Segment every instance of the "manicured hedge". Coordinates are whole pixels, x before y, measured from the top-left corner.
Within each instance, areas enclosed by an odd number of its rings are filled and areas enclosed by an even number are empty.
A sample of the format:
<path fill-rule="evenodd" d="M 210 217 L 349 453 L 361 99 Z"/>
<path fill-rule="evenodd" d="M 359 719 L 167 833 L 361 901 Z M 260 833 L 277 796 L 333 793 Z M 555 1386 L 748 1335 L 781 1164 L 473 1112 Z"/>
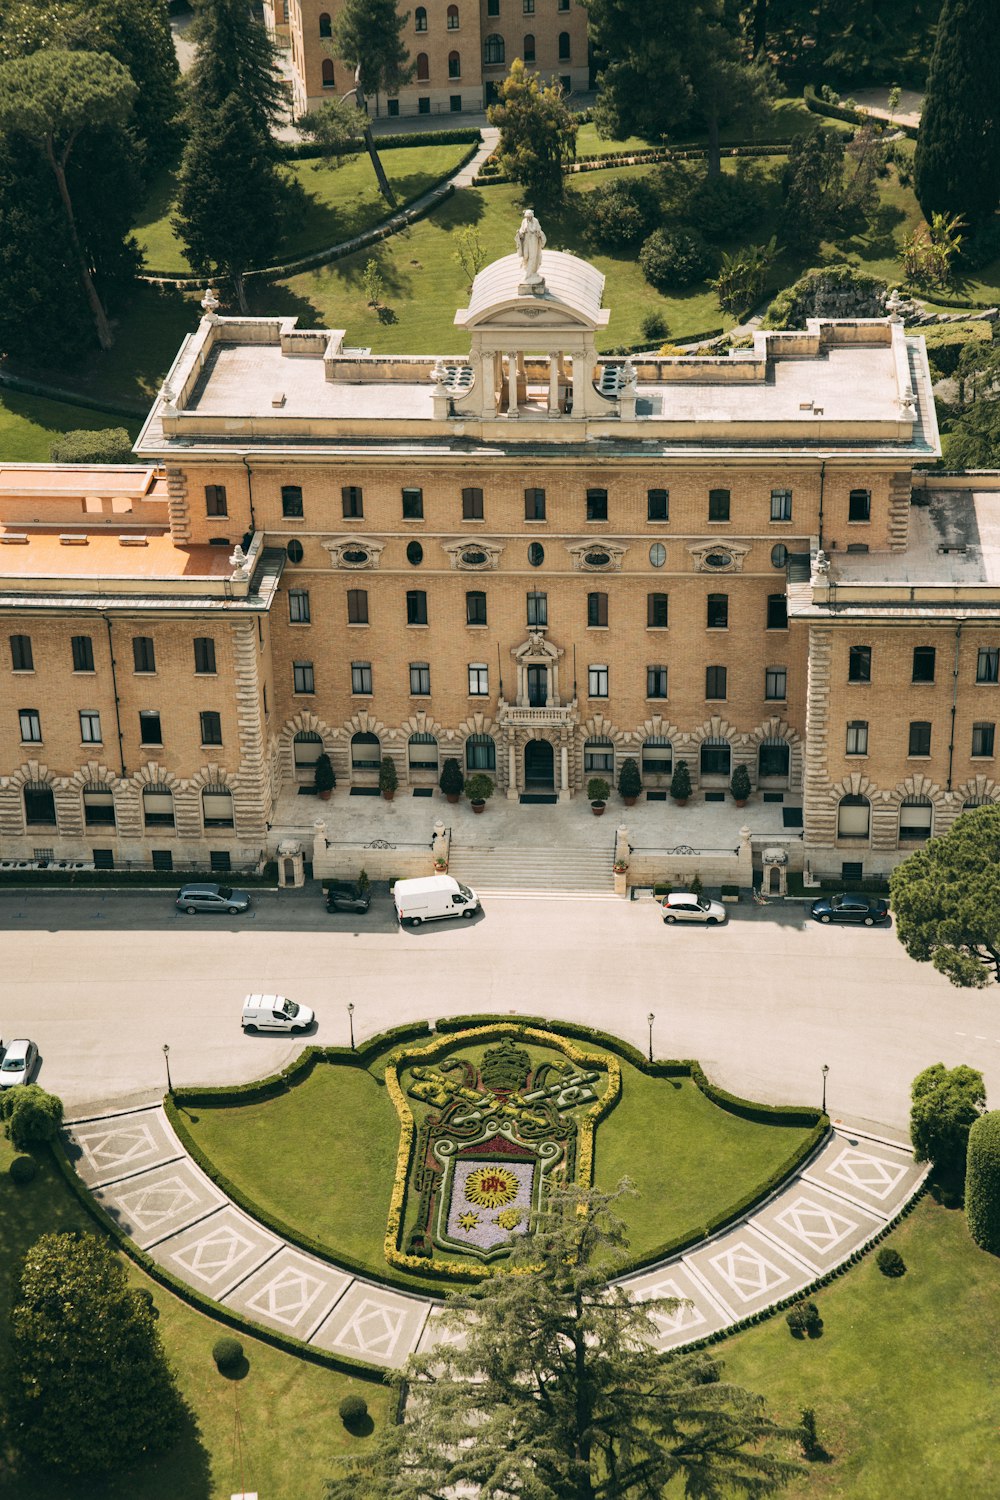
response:
<path fill-rule="evenodd" d="M 855 124 L 873 123 L 887 125 L 887 121 L 860 108 L 850 108 L 843 104 L 834 104 L 820 97 L 812 84 L 807 84 L 804 91 L 804 101 L 808 109 L 814 113 Z M 893 130 L 899 130 L 912 139 L 916 139 L 918 135 L 917 127 L 894 120 L 892 126 Z"/>
<path fill-rule="evenodd" d="M 441 146 L 455 144 L 478 144 L 481 138 L 479 128 L 466 127 L 408 134 L 394 133 L 374 137 L 377 150 L 402 149 L 424 146 Z M 292 160 L 314 159 L 323 155 L 312 141 L 284 143 L 281 153 L 285 159 Z M 341 156 L 366 154 L 364 146 L 355 141 L 344 144 L 343 148 L 330 154 Z"/>
<path fill-rule="evenodd" d="M 217 882 L 222 872 L 127 870 L 17 869 L 0 871 L 0 886 L 62 886 L 123 887 L 176 888 L 180 885 L 198 881 Z M 241 886 L 276 889 L 277 865 L 271 861 L 260 875 L 235 871 L 225 873 Z"/>
<path fill-rule="evenodd" d="M 971 1125 L 968 1141 L 965 1198 L 966 1215 L 971 1237 L 980 1248 L 995 1255 L 1000 1254 L 1000 1111 L 993 1110 L 984 1114 Z"/>

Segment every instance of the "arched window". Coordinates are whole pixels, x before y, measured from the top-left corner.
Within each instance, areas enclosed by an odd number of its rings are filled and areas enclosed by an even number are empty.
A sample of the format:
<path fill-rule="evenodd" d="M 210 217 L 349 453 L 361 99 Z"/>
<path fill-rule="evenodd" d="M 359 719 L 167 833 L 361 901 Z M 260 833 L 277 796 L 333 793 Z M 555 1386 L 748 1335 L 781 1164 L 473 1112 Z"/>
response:
<path fill-rule="evenodd" d="M 459 11 L 457 5 L 451 4 L 447 7 L 447 29 L 451 31 L 459 29 L 460 22 L 459 19 Z"/>
<path fill-rule="evenodd" d="M 293 759 L 296 770 L 312 770 L 323 749 L 322 737 L 316 732 L 302 730 L 295 735 L 293 745 Z"/>
<path fill-rule="evenodd" d="M 487 734 L 474 734 L 469 736 L 466 742 L 466 765 L 468 771 L 496 771 L 496 750 L 494 738 Z"/>
<path fill-rule="evenodd" d="M 31 781 L 24 784 L 23 793 L 25 818 L 27 825 L 42 826 L 56 826 L 57 822 L 53 790 L 48 783 Z"/>
<path fill-rule="evenodd" d="M 352 766 L 354 770 L 379 770 L 381 757 L 380 743 L 376 735 L 369 733 L 357 733 L 352 737 L 351 744 Z"/>
<path fill-rule="evenodd" d="M 421 52 L 417 54 L 416 63 L 416 79 L 420 82 L 426 82 L 429 78 L 429 61 L 426 53 Z"/>
<path fill-rule="evenodd" d="M 429 733 L 416 733 L 410 736 L 408 744 L 408 763 L 411 770 L 437 771 L 438 765 L 438 749 L 436 737 Z"/>
<path fill-rule="evenodd" d="M 484 40 L 484 65 L 496 65 L 505 63 L 505 45 L 503 37 L 498 34 L 490 34 Z"/>
<path fill-rule="evenodd" d="M 89 827 L 98 826 L 115 826 L 116 821 L 113 794 L 108 786 L 102 783 L 87 784 L 83 789 L 84 824 Z"/>
<path fill-rule="evenodd" d="M 332 26 L 330 13 L 325 12 L 321 12 L 318 19 L 319 29 L 319 34 L 321 38 L 332 38 Z"/>
<path fill-rule="evenodd" d="M 982 806 L 989 806 L 993 804 L 993 799 L 983 796 L 979 797 L 975 797 L 965 800 L 963 804 L 963 811 L 967 811 Z"/>
<path fill-rule="evenodd" d="M 171 790 L 166 784 L 151 784 L 143 790 L 143 803 L 144 823 L 146 827 L 175 827 L 173 796 Z"/>
<path fill-rule="evenodd" d="M 870 834 L 870 805 L 867 799 L 859 795 L 851 794 L 841 798 L 838 809 L 837 838 L 842 839 L 868 840 Z"/>
<path fill-rule="evenodd" d="M 428 31 L 427 12 L 425 7 L 417 7 L 415 11 L 415 30 L 419 33 L 424 33 Z"/>
<path fill-rule="evenodd" d="M 928 798 L 912 796 L 904 798 L 900 806 L 898 838 L 900 842 L 923 842 L 931 836 L 933 816 L 933 807 Z"/>
<path fill-rule="evenodd" d="M 562 61 L 570 60 L 571 50 L 570 34 L 566 32 L 560 32 L 558 39 L 558 59 Z"/>
<path fill-rule="evenodd" d="M 644 775 L 663 776 L 671 775 L 673 767 L 672 758 L 672 744 L 668 738 L 661 736 L 651 736 L 642 745 L 642 771 Z"/>
<path fill-rule="evenodd" d="M 525 63 L 534 63 L 535 59 L 535 35 L 530 33 L 524 35 L 522 46 L 522 58 Z"/>
<path fill-rule="evenodd" d="M 614 746 L 612 741 L 605 737 L 601 737 L 586 740 L 584 746 L 584 773 L 612 772 L 614 767 Z"/>
<path fill-rule="evenodd" d="M 460 54 L 456 51 L 451 51 L 448 56 L 448 75 L 449 79 L 459 79 L 461 76 L 461 67 Z"/>
<path fill-rule="evenodd" d="M 758 763 L 758 776 L 760 780 L 787 779 L 790 773 L 790 747 L 783 738 L 770 738 L 762 741 L 759 748 Z"/>
<path fill-rule="evenodd" d="M 712 776 L 729 777 L 731 768 L 731 747 L 729 741 L 720 737 L 708 737 L 702 743 L 700 751 L 700 766 L 702 776 Z"/>
<path fill-rule="evenodd" d="M 335 86 L 334 65 L 332 60 L 328 58 L 324 58 L 321 65 L 322 81 L 323 88 L 332 88 Z"/>
<path fill-rule="evenodd" d="M 234 822 L 232 794 L 228 788 L 222 785 L 206 785 L 202 792 L 203 819 L 205 829 L 214 828 L 234 828 Z"/>

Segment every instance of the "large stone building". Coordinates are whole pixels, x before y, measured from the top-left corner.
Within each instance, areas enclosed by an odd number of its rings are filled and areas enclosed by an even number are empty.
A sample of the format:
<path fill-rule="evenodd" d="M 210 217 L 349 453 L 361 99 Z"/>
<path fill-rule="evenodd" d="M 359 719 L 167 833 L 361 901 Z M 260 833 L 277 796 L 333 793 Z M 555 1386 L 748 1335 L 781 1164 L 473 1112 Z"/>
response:
<path fill-rule="evenodd" d="M 4 615 L 3 712 L 0 716 L 0 836 L 5 857 L 62 856 L 245 862 L 281 835 L 273 814 L 280 789 L 311 781 L 314 760 L 325 747 L 343 784 L 374 785 L 382 756 L 393 757 L 403 786 L 434 786 L 445 756 L 490 773 L 509 798 L 528 790 L 568 799 L 635 756 L 648 789 L 665 790 L 677 762 L 688 762 L 698 799 L 725 793 L 735 765 L 746 764 L 757 796 L 804 809 L 804 856 L 815 873 L 880 872 L 971 803 L 996 799 L 995 725 L 1000 684 L 1000 553 L 995 494 L 925 490 L 912 467 L 940 453 L 924 345 L 897 319 L 811 323 L 804 332 L 756 333 L 753 348 L 720 357 L 598 357 L 595 341 L 608 322 L 601 274 L 571 254 L 541 251 L 530 222 L 523 250 L 483 269 L 455 323 L 460 353 L 440 357 L 375 355 L 346 346 L 344 331 L 299 330 L 292 319 L 205 318 L 179 354 L 136 444 L 147 469 L 16 468 L 0 470 L 0 606 Z"/>

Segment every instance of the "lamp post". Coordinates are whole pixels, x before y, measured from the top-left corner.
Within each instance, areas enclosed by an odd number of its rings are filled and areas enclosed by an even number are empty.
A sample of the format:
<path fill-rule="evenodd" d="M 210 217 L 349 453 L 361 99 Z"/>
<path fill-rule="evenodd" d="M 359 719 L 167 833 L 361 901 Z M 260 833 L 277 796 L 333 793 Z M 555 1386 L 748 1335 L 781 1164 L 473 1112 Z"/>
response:
<path fill-rule="evenodd" d="M 821 1069 L 822 1077 L 822 1112 L 826 1114 L 826 1097 L 827 1077 L 830 1070 L 828 1065 L 824 1064 Z"/>
<path fill-rule="evenodd" d="M 355 1050 L 355 1041 L 353 1023 L 354 1004 L 348 1001 L 347 1010 L 349 1018 L 350 1034 L 350 1044 L 351 1050 Z"/>
<path fill-rule="evenodd" d="M 647 1017 L 648 1027 L 648 1060 L 651 1064 L 653 1060 L 653 1047 L 652 1030 L 655 1019 L 654 1013 L 650 1012 Z"/>
<path fill-rule="evenodd" d="M 168 1044 L 164 1043 L 162 1048 L 164 1056 L 166 1068 L 167 1084 L 168 1094 L 172 1093 L 172 1084 L 170 1071 L 169 1056 L 170 1049 Z"/>

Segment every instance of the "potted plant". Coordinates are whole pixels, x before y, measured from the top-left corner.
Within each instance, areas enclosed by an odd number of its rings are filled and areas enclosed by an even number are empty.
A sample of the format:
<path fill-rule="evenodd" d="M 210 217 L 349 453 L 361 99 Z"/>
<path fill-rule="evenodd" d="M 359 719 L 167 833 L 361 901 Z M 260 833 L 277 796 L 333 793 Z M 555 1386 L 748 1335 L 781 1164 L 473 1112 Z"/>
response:
<path fill-rule="evenodd" d="M 731 793 L 738 807 L 744 807 L 752 791 L 749 773 L 745 764 L 738 764 L 732 774 L 730 786 Z"/>
<path fill-rule="evenodd" d="M 642 780 L 636 760 L 629 756 L 623 762 L 620 769 L 618 780 L 618 791 L 627 807 L 634 806 L 642 790 Z"/>
<path fill-rule="evenodd" d="M 625 875 L 628 870 L 628 865 L 624 859 L 620 859 L 615 861 L 613 869 L 615 875 Z"/>
<path fill-rule="evenodd" d="M 465 786 L 465 779 L 458 760 L 454 758 L 447 758 L 443 764 L 439 780 L 439 787 L 449 803 L 457 805 Z"/>
<path fill-rule="evenodd" d="M 336 784 L 336 777 L 329 756 L 324 752 L 318 756 L 314 769 L 314 789 L 317 796 L 322 800 L 329 800 L 332 791 Z"/>
<path fill-rule="evenodd" d="M 610 791 L 610 785 L 606 779 L 599 777 L 592 777 L 588 782 L 587 793 L 594 815 L 599 816 L 603 814 Z"/>
<path fill-rule="evenodd" d="M 379 785 L 383 798 L 388 801 L 392 800 L 398 785 L 398 777 L 394 761 L 390 756 L 384 756 L 381 761 L 379 772 Z"/>
<path fill-rule="evenodd" d="M 692 790 L 689 770 L 686 761 L 679 761 L 673 773 L 670 786 L 670 792 L 671 796 L 678 806 L 685 806 Z"/>
<path fill-rule="evenodd" d="M 443 874 L 447 872 L 448 862 L 444 857 L 439 855 L 434 857 L 433 865 L 436 874 Z"/>
<path fill-rule="evenodd" d="M 489 797 L 494 793 L 494 783 L 491 777 L 484 772 L 476 772 L 465 781 L 465 794 L 468 798 L 474 813 L 481 814 Z"/>

